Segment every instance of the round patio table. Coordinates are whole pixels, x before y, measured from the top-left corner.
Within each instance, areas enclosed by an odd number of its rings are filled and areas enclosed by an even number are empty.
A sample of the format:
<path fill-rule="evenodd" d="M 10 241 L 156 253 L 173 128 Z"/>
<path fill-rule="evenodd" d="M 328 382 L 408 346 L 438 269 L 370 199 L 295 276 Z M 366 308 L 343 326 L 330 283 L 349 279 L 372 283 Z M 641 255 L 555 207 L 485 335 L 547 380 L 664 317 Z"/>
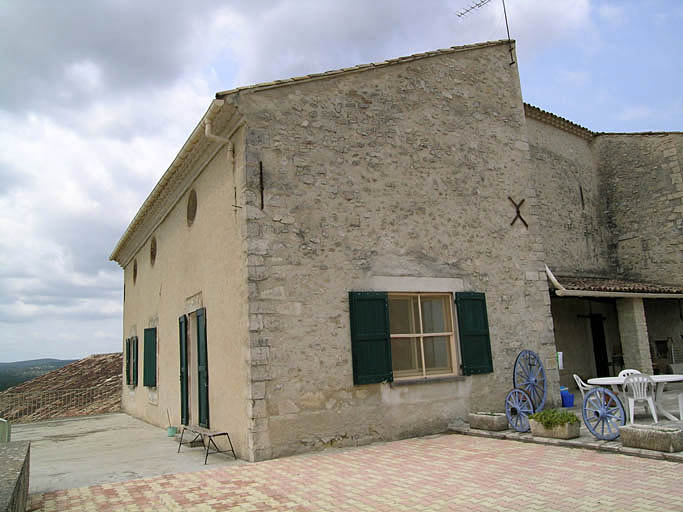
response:
<path fill-rule="evenodd" d="M 662 396 L 664 389 L 666 383 L 673 382 L 683 382 L 683 374 L 660 374 L 650 376 L 656 384 L 655 402 L 655 406 L 660 413 L 672 421 L 680 421 L 673 414 L 663 408 L 662 403 Z M 587 383 L 594 386 L 610 386 L 617 395 L 622 396 L 623 393 L 620 387 L 624 382 L 626 377 L 618 377 L 601 377 L 588 379 Z M 683 415 L 683 411 L 679 411 L 679 414 Z"/>

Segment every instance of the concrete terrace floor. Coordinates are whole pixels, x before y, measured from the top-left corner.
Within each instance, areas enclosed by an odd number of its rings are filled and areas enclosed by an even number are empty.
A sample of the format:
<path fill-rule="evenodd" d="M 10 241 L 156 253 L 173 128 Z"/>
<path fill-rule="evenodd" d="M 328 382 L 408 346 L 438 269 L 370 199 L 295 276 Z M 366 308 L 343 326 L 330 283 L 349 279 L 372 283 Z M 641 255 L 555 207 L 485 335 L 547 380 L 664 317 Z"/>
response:
<path fill-rule="evenodd" d="M 231 454 L 210 455 L 206 467 L 204 463 L 204 452 L 200 447 L 194 448 L 183 446 L 180 455 L 176 453 L 178 445 L 175 438 L 168 438 L 165 430 L 122 413 L 109 414 L 12 425 L 12 441 L 31 440 L 30 469 L 30 494 L 38 493 L 168 474 L 190 472 L 232 464 L 246 464 L 242 460 L 234 461 Z"/>

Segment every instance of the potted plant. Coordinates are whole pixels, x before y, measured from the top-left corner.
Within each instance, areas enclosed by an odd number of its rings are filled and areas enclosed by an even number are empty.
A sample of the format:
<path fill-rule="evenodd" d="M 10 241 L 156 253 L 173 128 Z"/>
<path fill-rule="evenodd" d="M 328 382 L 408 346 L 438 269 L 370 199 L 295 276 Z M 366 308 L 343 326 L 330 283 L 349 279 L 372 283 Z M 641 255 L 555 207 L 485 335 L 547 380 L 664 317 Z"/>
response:
<path fill-rule="evenodd" d="M 575 414 L 568 411 L 555 409 L 548 409 L 530 415 L 529 419 L 532 435 L 540 437 L 545 437 L 561 439 L 571 439 L 579 437 L 580 427 L 580 420 Z"/>
<path fill-rule="evenodd" d="M 492 412 L 478 412 L 468 414 L 468 421 L 471 429 L 479 429 L 493 431 L 500 431 L 508 428 L 508 421 L 506 416 L 504 413 Z"/>

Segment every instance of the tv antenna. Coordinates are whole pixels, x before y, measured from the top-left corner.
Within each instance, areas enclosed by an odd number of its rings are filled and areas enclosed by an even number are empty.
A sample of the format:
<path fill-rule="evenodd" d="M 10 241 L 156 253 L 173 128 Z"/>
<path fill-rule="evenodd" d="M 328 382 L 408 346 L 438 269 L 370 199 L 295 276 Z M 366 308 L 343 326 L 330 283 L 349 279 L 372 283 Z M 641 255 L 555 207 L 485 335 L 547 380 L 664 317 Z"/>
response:
<path fill-rule="evenodd" d="M 457 14 L 458 18 L 463 18 L 473 11 L 482 7 L 491 2 L 491 0 L 477 0 L 472 4 L 468 7 L 460 10 Z M 505 0 L 501 0 L 503 8 L 507 34 L 507 38 L 509 46 L 510 58 L 510 65 L 516 64 L 513 58 L 513 49 L 511 40 L 507 15 L 505 3 Z"/>

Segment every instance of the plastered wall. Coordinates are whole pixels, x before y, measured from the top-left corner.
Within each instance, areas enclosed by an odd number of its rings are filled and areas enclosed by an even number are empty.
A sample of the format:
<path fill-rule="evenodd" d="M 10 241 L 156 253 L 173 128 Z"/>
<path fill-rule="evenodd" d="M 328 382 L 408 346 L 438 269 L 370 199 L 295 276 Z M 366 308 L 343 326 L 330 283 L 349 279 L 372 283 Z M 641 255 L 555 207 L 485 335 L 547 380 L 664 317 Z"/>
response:
<path fill-rule="evenodd" d="M 125 411 L 159 426 L 167 426 L 167 410 L 174 425 L 180 425 L 179 347 L 179 316 L 191 313 L 201 307 L 206 308 L 210 423 L 212 428 L 229 430 L 239 458 L 248 458 L 248 426 L 246 418 L 248 383 L 246 252 L 243 245 L 244 229 L 244 214 L 232 207 L 234 181 L 244 180 L 244 131 L 235 136 L 235 169 L 234 174 L 226 146 L 214 156 L 191 186 L 197 192 L 197 214 L 192 226 L 188 226 L 187 215 L 188 189 L 153 233 L 157 243 L 157 257 L 152 267 L 150 258 L 151 237 L 135 256 L 138 267 L 137 280 L 133 283 L 133 260 L 125 267 L 124 337 L 139 336 L 139 378 L 137 387 L 124 385 L 122 405 Z M 143 330 L 147 327 L 157 327 L 158 344 L 158 386 L 154 388 L 143 387 Z M 190 314 L 190 360 L 196 361 L 196 326 Z M 196 413 L 196 371 L 191 370 L 190 410 Z M 189 419 L 191 423 L 198 423 L 197 417 Z"/>

